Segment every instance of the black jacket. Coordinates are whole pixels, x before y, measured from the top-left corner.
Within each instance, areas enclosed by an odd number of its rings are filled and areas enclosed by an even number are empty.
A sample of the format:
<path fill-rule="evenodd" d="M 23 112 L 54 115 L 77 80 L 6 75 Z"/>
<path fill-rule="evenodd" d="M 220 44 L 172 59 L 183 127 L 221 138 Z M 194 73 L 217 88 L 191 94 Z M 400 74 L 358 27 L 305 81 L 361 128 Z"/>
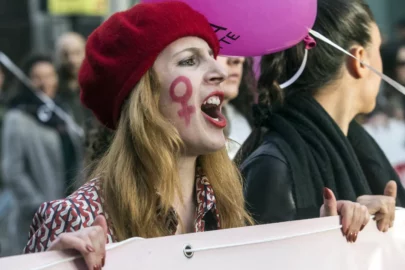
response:
<path fill-rule="evenodd" d="M 273 137 L 268 135 L 264 137 L 264 143 L 250 155 L 242 164 L 240 168 L 245 180 L 245 199 L 247 203 L 247 207 L 255 220 L 260 224 L 274 223 L 294 220 L 299 219 L 297 215 L 296 206 L 293 194 L 291 173 L 286 159 L 280 151 L 273 141 L 281 138 Z M 319 208 L 313 212 L 319 213 Z"/>
<path fill-rule="evenodd" d="M 346 200 L 355 201 L 361 195 L 382 195 L 387 182 L 391 180 L 396 181 L 398 186 L 397 205 L 403 207 L 405 203 L 405 190 L 402 186 L 398 176 L 381 149 L 375 141 L 355 120 L 350 123 L 347 136 L 343 133 L 339 127 L 324 109 L 310 96 L 297 94 L 294 98 L 286 100 L 282 108 L 276 111 L 269 111 L 268 115 L 263 124 L 267 129 L 262 142 L 243 162 L 240 168 L 245 179 L 245 195 L 248 208 L 259 223 L 270 223 L 319 217 L 319 210 L 323 202 L 323 190 L 326 186 L 333 191 L 337 200 Z"/>

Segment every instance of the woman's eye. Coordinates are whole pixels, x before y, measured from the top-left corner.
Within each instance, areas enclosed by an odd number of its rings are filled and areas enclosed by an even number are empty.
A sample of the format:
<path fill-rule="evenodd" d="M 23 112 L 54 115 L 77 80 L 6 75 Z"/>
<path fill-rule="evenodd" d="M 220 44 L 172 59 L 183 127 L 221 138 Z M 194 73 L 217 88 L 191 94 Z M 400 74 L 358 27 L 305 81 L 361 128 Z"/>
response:
<path fill-rule="evenodd" d="M 190 59 L 183 60 L 179 62 L 179 65 L 182 66 L 192 66 L 196 64 L 196 62 L 195 58 L 188 58 Z"/>

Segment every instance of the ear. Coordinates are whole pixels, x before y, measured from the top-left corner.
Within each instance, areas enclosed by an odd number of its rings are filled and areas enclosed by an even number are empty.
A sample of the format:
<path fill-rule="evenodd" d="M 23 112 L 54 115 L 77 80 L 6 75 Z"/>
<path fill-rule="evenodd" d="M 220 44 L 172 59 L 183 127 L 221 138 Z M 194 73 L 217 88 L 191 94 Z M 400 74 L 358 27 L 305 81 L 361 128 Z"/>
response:
<path fill-rule="evenodd" d="M 364 47 L 360 46 L 355 46 L 351 48 L 350 53 L 355 56 L 357 59 L 354 58 L 349 56 L 346 59 L 346 64 L 348 71 L 352 77 L 353 76 L 356 79 L 360 79 L 366 77 L 369 71 L 367 67 L 362 64 L 357 60 L 358 58 L 360 60 L 365 63 L 368 63 L 368 56 L 367 52 Z"/>

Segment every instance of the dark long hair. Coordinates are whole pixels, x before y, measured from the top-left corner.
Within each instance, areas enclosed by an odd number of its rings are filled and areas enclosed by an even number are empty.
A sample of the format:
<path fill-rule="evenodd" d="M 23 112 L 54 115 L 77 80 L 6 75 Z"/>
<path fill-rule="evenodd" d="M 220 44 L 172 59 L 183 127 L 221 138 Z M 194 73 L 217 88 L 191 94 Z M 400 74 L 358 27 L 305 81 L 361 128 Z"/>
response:
<path fill-rule="evenodd" d="M 261 144 L 264 134 L 268 131 L 266 124 L 272 112 L 277 111 L 283 104 L 283 100 L 290 98 L 299 93 L 308 93 L 312 95 L 335 80 L 339 78 L 341 69 L 347 56 L 324 42 L 319 41 L 314 49 L 309 51 L 306 68 L 298 80 L 288 88 L 281 90 L 279 84 L 288 80 L 296 73 L 303 60 L 306 45 L 302 42 L 291 48 L 281 52 L 264 56 L 261 62 L 261 74 L 258 82 L 259 100 L 254 112 L 255 128 L 240 150 L 237 156 L 237 161 L 242 162 Z M 369 6 L 362 0 L 318 0 L 317 17 L 313 29 L 329 38 L 344 48 L 349 49 L 352 45 L 357 44 L 365 47 L 371 43 L 371 23 L 375 21 Z"/>

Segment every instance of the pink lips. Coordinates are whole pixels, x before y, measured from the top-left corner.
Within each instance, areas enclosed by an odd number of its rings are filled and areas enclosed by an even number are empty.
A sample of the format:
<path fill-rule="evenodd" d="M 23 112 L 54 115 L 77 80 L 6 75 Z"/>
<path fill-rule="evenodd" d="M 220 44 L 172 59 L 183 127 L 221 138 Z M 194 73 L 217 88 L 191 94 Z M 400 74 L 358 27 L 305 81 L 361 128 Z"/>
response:
<path fill-rule="evenodd" d="M 213 125 L 219 128 L 223 128 L 226 127 L 227 123 L 227 121 L 225 117 L 222 113 L 218 112 L 218 121 L 213 118 L 202 111 L 203 116 Z M 224 99 L 224 92 L 222 91 L 215 91 L 213 92 L 207 96 L 203 102 L 203 103 L 213 96 L 218 96 L 220 100 L 220 105 L 219 105 L 220 107 Z"/>

